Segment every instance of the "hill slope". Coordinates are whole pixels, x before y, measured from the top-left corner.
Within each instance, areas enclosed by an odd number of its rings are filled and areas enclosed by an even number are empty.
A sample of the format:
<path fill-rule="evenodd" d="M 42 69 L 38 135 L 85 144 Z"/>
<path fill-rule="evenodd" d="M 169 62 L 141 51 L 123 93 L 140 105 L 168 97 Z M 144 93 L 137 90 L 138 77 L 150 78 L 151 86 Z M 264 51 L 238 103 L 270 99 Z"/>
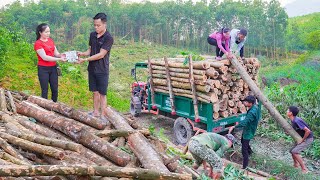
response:
<path fill-rule="evenodd" d="M 293 2 L 286 5 L 285 8 L 288 15 L 290 17 L 300 16 L 316 12 L 320 12 L 320 1 L 318 0 L 297 0 Z"/>

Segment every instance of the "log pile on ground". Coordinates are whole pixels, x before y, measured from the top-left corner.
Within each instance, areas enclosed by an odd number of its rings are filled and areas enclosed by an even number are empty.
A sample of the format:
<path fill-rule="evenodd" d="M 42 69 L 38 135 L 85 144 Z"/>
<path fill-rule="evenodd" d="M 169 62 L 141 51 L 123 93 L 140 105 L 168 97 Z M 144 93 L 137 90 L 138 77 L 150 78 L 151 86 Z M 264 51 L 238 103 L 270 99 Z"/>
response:
<path fill-rule="evenodd" d="M 165 149 L 164 144 L 159 140 L 151 135 L 149 131 L 145 129 L 135 129 L 129 124 L 134 124 L 111 108 L 107 108 L 108 120 L 104 121 L 99 118 L 88 115 L 88 113 L 78 110 L 61 103 L 57 103 L 35 96 L 28 96 L 21 93 L 8 91 L 0 88 L 0 177 L 18 177 L 22 179 L 116 179 L 124 178 L 131 179 L 192 179 L 192 176 L 187 168 L 178 165 L 177 157 L 170 157 L 161 153 L 158 149 Z"/>
<path fill-rule="evenodd" d="M 251 93 L 247 83 L 245 83 L 229 60 L 216 61 L 207 57 L 205 60 L 199 61 L 193 61 L 191 66 L 187 64 L 185 58 L 175 58 L 153 59 L 149 59 L 148 62 L 151 67 L 149 70 L 149 74 L 152 80 L 153 91 L 158 92 L 191 98 L 195 96 L 197 100 L 207 103 L 213 103 L 213 115 L 214 119 L 224 118 L 233 115 L 246 112 L 245 106 L 243 105 L 242 100 Z M 257 83 L 257 76 L 260 65 L 259 61 L 255 58 L 247 58 L 244 60 L 239 59 L 240 63 L 247 71 L 252 79 Z M 194 95 L 192 90 L 193 84 L 197 93 Z M 189 61 L 192 61 L 192 57 L 188 56 Z M 190 71 L 193 72 L 191 77 Z"/>

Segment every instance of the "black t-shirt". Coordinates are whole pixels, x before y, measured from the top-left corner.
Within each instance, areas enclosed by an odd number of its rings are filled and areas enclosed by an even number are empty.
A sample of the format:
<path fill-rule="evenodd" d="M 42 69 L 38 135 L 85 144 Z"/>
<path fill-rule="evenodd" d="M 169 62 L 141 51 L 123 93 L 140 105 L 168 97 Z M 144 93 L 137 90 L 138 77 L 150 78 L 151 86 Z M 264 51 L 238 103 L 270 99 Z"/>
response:
<path fill-rule="evenodd" d="M 95 32 L 90 33 L 89 46 L 91 47 L 91 51 L 90 56 L 92 56 L 99 53 L 101 48 L 106 50 L 108 51 L 107 53 L 102 59 L 93 61 L 89 61 L 88 70 L 89 72 L 100 73 L 108 73 L 109 71 L 109 61 L 110 51 L 114 41 L 112 36 L 111 35 L 107 30 L 101 37 L 97 38 L 97 33 Z"/>

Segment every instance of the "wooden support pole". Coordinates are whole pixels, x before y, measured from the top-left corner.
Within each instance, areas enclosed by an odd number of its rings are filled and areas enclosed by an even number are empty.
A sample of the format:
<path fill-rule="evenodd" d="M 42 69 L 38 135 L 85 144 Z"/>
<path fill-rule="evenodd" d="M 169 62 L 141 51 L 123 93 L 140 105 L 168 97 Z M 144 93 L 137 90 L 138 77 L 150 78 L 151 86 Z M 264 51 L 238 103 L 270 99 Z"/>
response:
<path fill-rule="evenodd" d="M 172 115 L 176 115 L 175 105 L 174 100 L 173 88 L 172 87 L 170 75 L 168 62 L 167 57 L 164 57 L 165 64 L 166 70 L 167 85 L 169 90 L 170 101 L 171 109 L 171 113 Z"/>
<path fill-rule="evenodd" d="M 189 55 L 189 70 L 190 80 L 190 84 L 192 92 L 193 98 L 194 112 L 195 118 L 195 122 L 200 122 L 198 107 L 198 101 L 197 97 L 195 83 L 194 84 L 193 70 L 193 66 L 192 57 L 193 56 Z"/>
<path fill-rule="evenodd" d="M 154 86 L 153 82 L 152 73 L 153 75 L 152 70 L 152 66 L 150 57 L 148 57 L 148 62 L 149 78 L 150 87 L 151 95 L 151 99 L 152 109 L 156 109 L 155 100 Z"/>

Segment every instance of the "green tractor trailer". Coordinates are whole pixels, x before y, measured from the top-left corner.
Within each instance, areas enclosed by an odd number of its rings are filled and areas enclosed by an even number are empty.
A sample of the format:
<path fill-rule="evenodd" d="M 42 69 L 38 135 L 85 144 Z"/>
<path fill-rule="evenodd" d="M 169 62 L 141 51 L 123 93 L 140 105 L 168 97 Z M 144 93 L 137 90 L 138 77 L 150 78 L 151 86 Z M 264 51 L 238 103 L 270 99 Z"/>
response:
<path fill-rule="evenodd" d="M 229 127 L 235 125 L 235 123 L 244 120 L 246 113 L 239 113 L 235 115 L 223 118 L 214 119 L 213 114 L 213 109 L 216 103 L 210 103 L 198 101 L 197 105 L 198 109 L 198 120 L 196 119 L 195 114 L 195 110 L 192 98 L 185 97 L 181 96 L 174 96 L 174 102 L 175 110 L 173 113 L 171 105 L 170 96 L 168 93 L 158 92 L 151 92 L 150 73 L 145 81 L 137 81 L 137 69 L 143 68 L 147 71 L 148 67 L 148 63 L 145 62 L 135 63 L 135 67 L 131 70 L 131 74 L 135 80 L 131 87 L 131 92 L 130 113 L 134 116 L 138 116 L 142 113 L 151 113 L 156 115 L 161 114 L 175 119 L 174 125 L 173 129 L 176 140 L 179 144 L 186 144 L 196 131 L 203 132 L 210 132 L 223 133 L 227 131 Z M 258 103 L 260 115 L 261 115 L 261 103 Z"/>

